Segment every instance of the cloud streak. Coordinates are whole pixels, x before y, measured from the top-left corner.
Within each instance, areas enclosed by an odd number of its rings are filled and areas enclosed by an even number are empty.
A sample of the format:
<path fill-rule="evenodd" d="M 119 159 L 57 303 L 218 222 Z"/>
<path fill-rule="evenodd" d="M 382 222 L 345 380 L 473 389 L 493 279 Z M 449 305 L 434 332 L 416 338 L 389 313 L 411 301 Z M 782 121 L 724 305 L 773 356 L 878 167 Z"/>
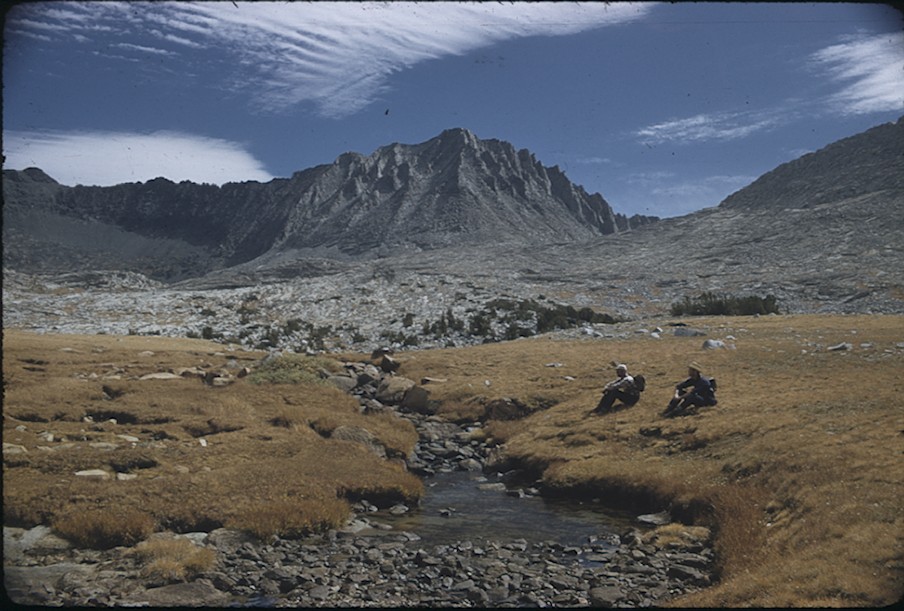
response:
<path fill-rule="evenodd" d="M 745 113 L 712 113 L 710 114 L 699 114 L 688 118 L 672 120 L 648 126 L 636 131 L 635 135 L 645 144 L 654 145 L 671 142 L 728 141 L 746 137 L 754 133 L 774 127 L 780 121 L 775 117 Z"/>
<path fill-rule="evenodd" d="M 8 131 L 4 134 L 4 153 L 7 157 L 5 165 L 9 168 L 39 167 L 61 184 L 72 186 L 77 184 L 107 186 L 129 182 L 142 182 L 163 176 L 176 182 L 187 180 L 217 184 L 242 180 L 268 181 L 273 177 L 262 164 L 235 142 L 175 132 L 163 131 L 147 134 L 124 132 L 36 132 Z"/>
<path fill-rule="evenodd" d="M 459 55 L 508 39 L 531 36 L 559 36 L 637 20 L 653 8 L 647 3 L 515 3 L 319 2 L 315 3 L 227 2 L 105 3 L 64 3 L 49 10 L 38 4 L 21 8 L 13 21 L 18 31 L 90 40 L 101 28 L 122 37 L 152 36 L 164 51 L 168 44 L 174 53 L 188 47 L 214 49 L 235 59 L 237 70 L 230 82 L 247 93 L 258 108 L 273 112 L 285 112 L 303 103 L 312 103 L 321 116 L 340 118 L 356 113 L 378 99 L 388 88 L 391 75 L 420 63 L 450 55 Z"/>
<path fill-rule="evenodd" d="M 811 61 L 817 68 L 825 70 L 835 82 L 844 84 L 841 89 L 827 100 L 835 111 L 844 114 L 864 114 L 879 112 L 904 110 L 904 31 L 874 36 L 851 38 L 823 49 L 811 56 Z"/>
<path fill-rule="evenodd" d="M 727 112 L 703 114 L 661 122 L 636 130 L 633 134 L 644 144 L 655 145 L 668 142 L 687 143 L 737 140 L 765 130 L 772 129 L 800 117 L 806 111 L 803 105 L 825 109 L 836 115 L 852 115 L 904 110 L 904 31 L 865 37 L 848 37 L 842 42 L 828 46 L 813 54 L 807 60 L 807 66 L 828 75 L 833 82 L 841 85 L 840 90 L 816 101 L 787 100 L 783 106 L 755 113 L 745 112 Z"/>

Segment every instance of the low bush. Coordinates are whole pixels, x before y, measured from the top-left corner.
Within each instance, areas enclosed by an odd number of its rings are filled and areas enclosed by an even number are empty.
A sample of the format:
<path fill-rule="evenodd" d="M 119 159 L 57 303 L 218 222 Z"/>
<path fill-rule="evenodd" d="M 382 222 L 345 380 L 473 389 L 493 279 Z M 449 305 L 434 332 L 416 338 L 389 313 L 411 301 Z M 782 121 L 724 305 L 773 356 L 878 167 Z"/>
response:
<path fill-rule="evenodd" d="M 702 316 L 707 315 L 727 315 L 731 316 L 746 315 L 753 315 L 778 314 L 779 310 L 776 297 L 770 294 L 765 297 L 751 296 L 740 297 L 710 292 L 705 292 L 694 298 L 686 297 L 681 301 L 673 303 L 671 307 L 671 314 L 675 316 L 686 315 Z"/>
<path fill-rule="evenodd" d="M 313 357 L 290 354 L 286 354 L 279 357 L 266 360 L 257 367 L 248 377 L 249 381 L 255 384 L 269 383 L 274 384 L 324 384 L 321 372 L 336 373 L 341 367 L 337 361 L 323 357 Z"/>

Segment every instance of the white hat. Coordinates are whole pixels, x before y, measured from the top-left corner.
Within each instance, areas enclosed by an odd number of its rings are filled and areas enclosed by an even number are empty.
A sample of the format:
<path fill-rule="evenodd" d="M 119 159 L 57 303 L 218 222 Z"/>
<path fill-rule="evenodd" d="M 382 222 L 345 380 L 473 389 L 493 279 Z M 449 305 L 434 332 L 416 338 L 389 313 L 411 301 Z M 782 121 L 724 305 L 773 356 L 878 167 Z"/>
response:
<path fill-rule="evenodd" d="M 627 367 L 625 364 L 621 363 L 620 363 L 616 365 L 616 371 L 621 370 L 627 371 Z"/>

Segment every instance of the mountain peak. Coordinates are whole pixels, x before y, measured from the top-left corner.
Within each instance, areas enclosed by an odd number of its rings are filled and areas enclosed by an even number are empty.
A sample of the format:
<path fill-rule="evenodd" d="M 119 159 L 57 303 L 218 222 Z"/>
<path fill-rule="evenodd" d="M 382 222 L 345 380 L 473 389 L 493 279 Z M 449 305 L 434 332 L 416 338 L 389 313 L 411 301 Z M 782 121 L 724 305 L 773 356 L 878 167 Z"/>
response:
<path fill-rule="evenodd" d="M 616 214 L 600 194 L 589 195 L 556 168 L 546 168 L 528 151 L 499 140 L 480 140 L 469 130 L 457 126 L 417 145 L 390 144 L 367 156 L 352 152 L 343 153 L 332 163 L 294 173 L 290 180 L 275 179 L 267 183 L 229 183 L 228 188 L 182 182 L 176 185 L 164 179 L 112 187 L 56 187 L 52 196 L 27 194 L 37 192 L 35 180 L 45 175 L 37 169 L 22 173 L 27 179 L 21 188 L 3 185 L 10 204 L 3 216 L 33 232 L 41 213 L 60 215 L 60 226 L 72 226 L 73 236 L 82 230 L 79 224 L 90 220 L 98 232 L 108 231 L 111 242 L 150 246 L 148 240 L 158 241 L 180 257 L 179 262 L 147 259 L 144 254 L 110 253 L 109 260 L 122 260 L 127 269 L 163 279 L 190 274 L 185 266 L 197 265 L 197 274 L 295 250 L 324 256 L 359 257 L 461 245 L 567 243 L 625 230 L 656 219 Z M 103 238 L 81 246 L 87 254 Z M 29 260 L 26 252 L 9 260 Z M 123 231 L 133 237 L 123 241 Z"/>

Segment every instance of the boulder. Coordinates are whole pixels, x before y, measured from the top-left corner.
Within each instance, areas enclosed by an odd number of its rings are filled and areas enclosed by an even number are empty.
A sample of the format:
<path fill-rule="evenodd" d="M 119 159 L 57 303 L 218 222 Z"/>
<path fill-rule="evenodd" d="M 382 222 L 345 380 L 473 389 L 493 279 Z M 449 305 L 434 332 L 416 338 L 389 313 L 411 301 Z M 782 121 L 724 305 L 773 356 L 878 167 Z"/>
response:
<path fill-rule="evenodd" d="M 402 408 L 429 415 L 435 413 L 436 409 L 430 410 L 429 392 L 421 386 L 415 385 L 408 389 L 405 393 L 400 405 Z"/>
<path fill-rule="evenodd" d="M 401 363 L 397 361 L 388 355 L 384 355 L 379 362 L 379 366 L 382 371 L 386 373 L 393 373 L 397 371 L 400 367 Z"/>
<path fill-rule="evenodd" d="M 509 398 L 494 399 L 486 406 L 485 411 L 487 419 L 496 420 L 514 420 L 522 418 L 530 414 L 531 410 L 517 399 Z"/>
<path fill-rule="evenodd" d="M 178 375 L 174 373 L 166 372 L 156 372 L 154 373 L 146 374 L 140 377 L 139 380 L 167 380 L 182 379 L 182 376 Z"/>
<path fill-rule="evenodd" d="M 397 405 L 401 403 L 409 389 L 415 386 L 415 382 L 409 379 L 402 377 L 397 376 L 384 379 L 379 386 L 375 398 L 382 403 L 392 405 Z"/>
<path fill-rule="evenodd" d="M 674 336 L 679 337 L 686 337 L 705 336 L 706 334 L 704 331 L 697 329 L 689 327 L 676 327 L 674 330 Z"/>
<path fill-rule="evenodd" d="M 195 582 L 174 584 L 148 589 L 143 592 L 134 594 L 122 601 L 130 606 L 172 607 L 224 606 L 230 601 L 230 597 L 225 593 L 218 590 L 207 580 L 201 579 Z"/>
<path fill-rule="evenodd" d="M 589 591 L 590 602 L 591 606 L 609 608 L 619 607 L 625 598 L 625 595 L 618 586 L 603 586 L 594 588 Z"/>
<path fill-rule="evenodd" d="M 101 469 L 89 469 L 75 472 L 75 476 L 82 477 L 88 479 L 106 480 L 110 478 L 110 473 Z"/>
<path fill-rule="evenodd" d="M 358 379 L 343 375 L 332 375 L 327 378 L 327 382 L 344 392 L 351 392 L 358 384 Z"/>

